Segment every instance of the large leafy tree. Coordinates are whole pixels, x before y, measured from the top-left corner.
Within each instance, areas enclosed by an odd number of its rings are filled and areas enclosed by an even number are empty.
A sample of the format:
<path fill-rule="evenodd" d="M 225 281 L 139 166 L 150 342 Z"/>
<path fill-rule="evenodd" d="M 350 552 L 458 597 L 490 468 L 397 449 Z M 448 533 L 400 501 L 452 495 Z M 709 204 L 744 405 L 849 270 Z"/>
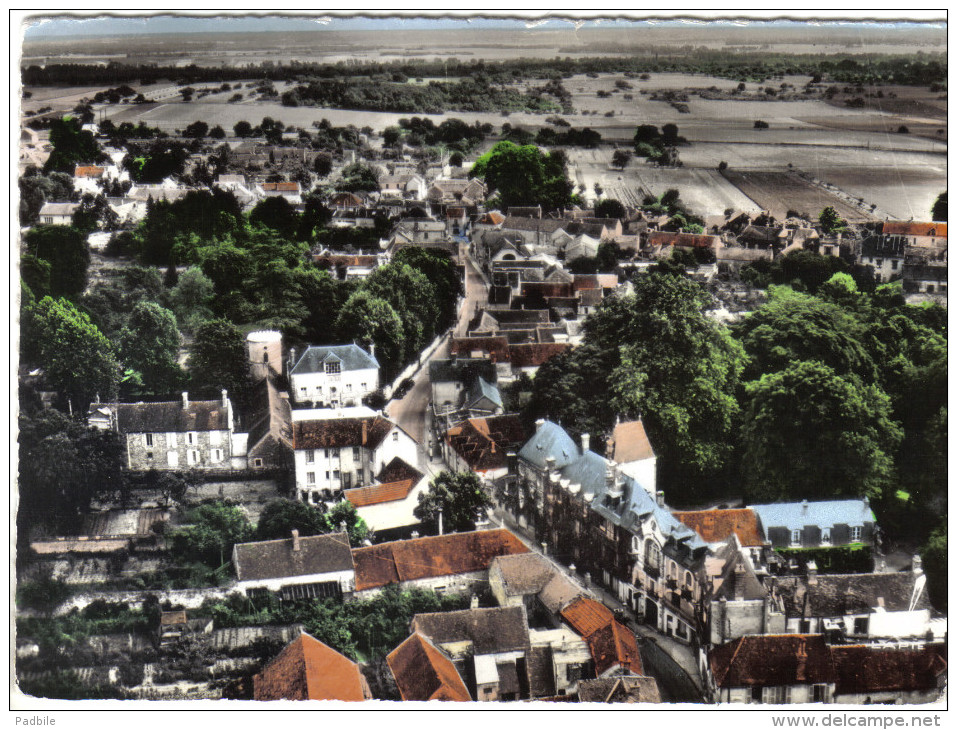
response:
<path fill-rule="evenodd" d="M 416 356 L 435 335 L 435 327 L 439 313 L 439 307 L 434 289 L 424 273 L 402 263 L 392 263 L 376 269 L 363 285 L 363 291 L 390 304 L 402 321 L 404 340 L 403 362 L 407 362 Z"/>
<path fill-rule="evenodd" d="M 212 502 L 201 505 L 187 513 L 188 524 L 172 532 L 170 536 L 172 553 L 176 559 L 182 562 L 200 562 L 214 568 L 219 568 L 230 562 L 233 544 L 249 541 L 254 536 L 254 531 L 243 511 L 238 507 L 225 502 Z"/>
<path fill-rule="evenodd" d="M 140 374 L 146 391 L 154 395 L 165 395 L 177 391 L 183 382 L 183 374 L 178 362 L 180 339 L 175 317 L 172 312 L 153 302 L 143 300 L 134 307 L 126 325 L 119 333 L 118 342 L 120 354 L 124 364 Z"/>
<path fill-rule="evenodd" d="M 380 188 L 378 178 L 378 174 L 370 167 L 361 163 L 357 162 L 343 168 L 340 181 L 336 185 L 337 190 L 345 192 L 378 192 Z"/>
<path fill-rule="evenodd" d="M 120 368 L 112 345 L 92 323 L 88 315 L 79 311 L 68 301 L 47 296 L 35 304 L 29 313 L 29 336 L 33 338 L 32 347 L 37 353 L 38 364 L 42 366 L 46 380 L 54 388 L 72 399 L 73 408 L 82 410 L 98 395 L 105 400 L 116 398 L 120 374 Z"/>
<path fill-rule="evenodd" d="M 330 529 L 329 519 L 322 508 L 299 501 L 286 499 L 277 499 L 268 503 L 263 510 L 256 528 L 256 538 L 260 540 L 289 539 L 292 530 L 296 529 L 302 537 L 328 533 Z"/>
<path fill-rule="evenodd" d="M 769 292 L 769 302 L 741 321 L 735 328 L 735 334 L 742 344 L 749 359 L 743 375 L 746 380 L 756 379 L 763 374 L 780 371 L 796 361 L 815 360 L 824 363 L 840 374 L 855 373 L 871 383 L 876 379 L 876 366 L 866 345 L 869 340 L 868 327 L 850 312 L 839 305 L 783 288 L 771 288 Z"/>
<path fill-rule="evenodd" d="M 347 333 L 366 348 L 370 342 L 376 346 L 376 358 L 380 362 L 385 380 L 393 377 L 401 370 L 402 356 L 405 351 L 405 336 L 401 319 L 392 306 L 387 302 L 361 289 L 351 296 L 341 309 L 336 320 L 335 328 L 340 333 Z"/>
<path fill-rule="evenodd" d="M 352 547 L 361 547 L 370 536 L 370 531 L 365 521 L 359 514 L 355 506 L 346 499 L 337 503 L 327 514 L 331 531 L 338 531 L 344 527 Z"/>
<path fill-rule="evenodd" d="M 188 365 L 190 376 L 191 388 L 205 394 L 216 397 L 222 389 L 226 389 L 234 400 L 243 401 L 247 396 L 249 389 L 249 377 L 245 339 L 239 329 L 228 320 L 214 319 L 203 323 L 197 330 L 191 347 Z"/>
<path fill-rule="evenodd" d="M 567 177 L 566 158 L 560 150 L 545 154 L 535 145 L 518 145 L 509 141 L 500 141 L 488 152 L 477 159 L 469 175 L 475 177 L 482 177 L 490 189 L 497 191 L 500 205 L 504 207 L 541 205 L 550 210 L 566 207 L 571 201 L 573 186 Z"/>
<path fill-rule="evenodd" d="M 686 487 L 693 492 L 695 479 L 712 475 L 725 467 L 731 454 L 739 407 L 735 395 L 743 363 L 743 353 L 726 329 L 713 322 L 703 312 L 710 299 L 699 285 L 680 275 L 653 272 L 634 281 L 634 295 L 611 300 L 586 322 L 586 337 L 606 352 L 620 352 L 620 360 L 608 375 L 614 404 L 623 415 L 641 416 L 658 455 L 665 481 L 684 477 Z"/>
<path fill-rule="evenodd" d="M 52 296 L 72 296 L 82 293 L 87 283 L 87 272 L 90 261 L 90 253 L 86 240 L 79 230 L 70 226 L 52 225 L 36 226 L 28 231 L 24 239 L 28 253 L 40 260 L 49 262 L 49 291 Z"/>
<path fill-rule="evenodd" d="M 197 267 L 191 266 L 179 277 L 175 286 L 171 289 L 169 297 L 172 309 L 182 330 L 192 332 L 204 321 L 212 318 L 212 311 L 210 307 L 214 294 L 214 287 L 212 281 Z"/>
<path fill-rule="evenodd" d="M 77 164 L 94 164 L 102 160 L 104 156 L 91 131 L 83 131 L 81 121 L 78 117 L 65 116 L 51 121 L 49 138 L 53 149 L 44 166 L 44 173 L 59 172 L 72 174 Z"/>
<path fill-rule="evenodd" d="M 53 172 L 48 175 L 44 175 L 34 166 L 29 166 L 18 181 L 20 193 L 20 206 L 19 211 L 21 225 L 28 225 L 37 222 L 39 212 L 45 202 L 62 202 L 76 200 L 77 194 L 74 189 L 71 175 L 61 172 Z"/>
<path fill-rule="evenodd" d="M 400 249 L 393 257 L 393 263 L 405 264 L 423 273 L 434 289 L 435 301 L 439 309 L 438 318 L 435 324 L 435 332 L 441 332 L 453 324 L 456 311 L 455 306 L 457 298 L 462 292 L 462 286 L 457 269 L 449 253 L 438 249 L 427 249 L 415 246 Z"/>
<path fill-rule="evenodd" d="M 412 512 L 425 528 L 433 532 L 438 531 L 439 512 L 442 512 L 443 532 L 457 532 L 474 530 L 476 521 L 482 518 L 486 509 L 492 506 L 491 496 L 476 474 L 469 472 L 453 472 L 443 471 L 431 481 L 428 492 L 419 495 L 418 504 Z"/>
<path fill-rule="evenodd" d="M 746 386 L 747 407 L 741 432 L 745 483 L 749 496 L 756 501 L 784 499 L 821 499 L 840 495 L 879 498 L 893 480 L 893 454 L 903 435 L 900 426 L 891 419 L 890 400 L 878 387 L 865 384 L 854 374 L 841 375 L 824 363 L 801 361 L 777 372 L 766 374 Z"/>
<path fill-rule="evenodd" d="M 933 221 L 947 221 L 947 192 L 945 191 L 939 195 L 932 206 L 931 215 Z"/>

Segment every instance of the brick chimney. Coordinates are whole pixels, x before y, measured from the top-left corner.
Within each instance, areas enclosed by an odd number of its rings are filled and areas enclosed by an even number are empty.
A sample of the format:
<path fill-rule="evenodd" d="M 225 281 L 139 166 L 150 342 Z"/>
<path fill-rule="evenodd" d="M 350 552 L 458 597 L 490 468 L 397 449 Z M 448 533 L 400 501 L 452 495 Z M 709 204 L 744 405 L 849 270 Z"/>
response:
<path fill-rule="evenodd" d="M 806 681 L 806 669 L 807 657 L 806 640 L 802 639 L 797 649 L 796 654 L 797 661 L 795 678 L 798 682 L 802 682 Z"/>
<path fill-rule="evenodd" d="M 292 541 L 292 552 L 300 552 L 301 548 L 300 541 L 299 532 L 296 528 L 291 531 Z"/>
<path fill-rule="evenodd" d="M 188 392 L 182 392 L 182 404 L 183 410 L 188 410 L 189 406 Z"/>

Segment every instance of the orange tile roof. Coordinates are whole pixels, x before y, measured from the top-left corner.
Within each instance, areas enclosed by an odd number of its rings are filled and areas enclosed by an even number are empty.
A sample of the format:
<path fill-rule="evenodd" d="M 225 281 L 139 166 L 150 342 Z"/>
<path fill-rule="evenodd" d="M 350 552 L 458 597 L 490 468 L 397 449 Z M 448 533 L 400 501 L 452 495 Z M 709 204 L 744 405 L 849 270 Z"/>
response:
<path fill-rule="evenodd" d="M 344 491 L 344 497 L 356 507 L 360 507 L 403 500 L 409 495 L 418 480 L 412 479 L 398 481 L 358 488 L 349 489 Z"/>
<path fill-rule="evenodd" d="M 262 189 L 266 191 L 294 192 L 297 193 L 301 190 L 298 182 L 266 182 L 262 184 Z"/>
<path fill-rule="evenodd" d="M 262 701 L 275 700 L 324 700 L 361 701 L 372 699 L 371 691 L 357 664 L 308 634 L 303 633 L 283 649 L 281 653 L 258 674 L 253 677 L 253 699 Z"/>
<path fill-rule="evenodd" d="M 639 675 L 643 675 L 643 668 L 637 644 L 635 634 L 615 619 L 585 638 L 594 661 L 596 674 L 599 676 L 612 667 L 619 666 Z"/>
<path fill-rule="evenodd" d="M 451 660 L 425 637 L 416 632 L 409 637 L 386 657 L 387 662 L 396 682 L 402 701 L 421 701 L 436 700 L 470 702 L 471 698 L 463 681 Z"/>
<path fill-rule="evenodd" d="M 105 172 L 105 168 L 97 166 L 77 166 L 74 173 L 74 177 L 81 178 L 97 178 L 102 176 Z"/>
<path fill-rule="evenodd" d="M 582 597 L 565 607 L 560 613 L 561 617 L 566 620 L 575 631 L 586 638 L 596 631 L 614 621 L 614 615 L 606 606 L 590 598 Z"/>
<path fill-rule="evenodd" d="M 885 221 L 883 225 L 882 234 L 889 235 L 920 236 L 943 237 L 947 237 L 947 224 L 942 222 Z"/>
<path fill-rule="evenodd" d="M 450 342 L 450 355 L 470 356 L 473 351 L 487 352 L 492 363 L 501 362 L 508 362 L 509 356 L 507 337 L 501 336 L 490 336 L 488 337 L 480 337 L 452 338 Z"/>
<path fill-rule="evenodd" d="M 446 440 L 449 445 L 469 466 L 472 471 L 481 472 L 503 468 L 507 466 L 506 456 L 509 450 L 517 451 L 528 438 L 528 434 L 519 417 L 515 415 L 503 415 L 494 417 L 470 419 L 450 428 L 446 434 Z"/>
<path fill-rule="evenodd" d="M 541 365 L 550 358 L 563 352 L 571 347 L 568 343 L 534 343 L 532 344 L 522 344 L 508 345 L 509 359 L 513 367 L 536 367 Z"/>
<path fill-rule="evenodd" d="M 394 583 L 487 570 L 494 557 L 529 552 L 524 544 L 513 534 L 505 529 L 491 530 L 459 533 L 392 542 L 353 550 L 353 557 L 356 568 L 355 573 L 356 591 L 371 589 Z"/>
<path fill-rule="evenodd" d="M 707 542 L 718 542 L 723 541 L 736 534 L 743 547 L 757 547 L 765 544 L 757 513 L 748 507 L 743 509 L 721 509 L 681 512 L 674 512 L 673 516 L 681 522 L 695 531 Z"/>
<path fill-rule="evenodd" d="M 716 248 L 720 241 L 720 237 L 710 235 L 656 231 L 648 232 L 648 245 L 655 246 L 660 245 L 699 248 Z"/>
<path fill-rule="evenodd" d="M 611 458 L 617 463 L 622 464 L 655 457 L 654 449 L 651 445 L 641 420 L 617 423 L 609 440 L 609 444 L 613 449 Z"/>
<path fill-rule="evenodd" d="M 783 686 L 797 684 L 834 683 L 837 677 L 830 649 L 822 635 L 793 634 L 777 635 L 747 635 L 714 648 L 708 658 L 717 687 L 768 686 Z"/>

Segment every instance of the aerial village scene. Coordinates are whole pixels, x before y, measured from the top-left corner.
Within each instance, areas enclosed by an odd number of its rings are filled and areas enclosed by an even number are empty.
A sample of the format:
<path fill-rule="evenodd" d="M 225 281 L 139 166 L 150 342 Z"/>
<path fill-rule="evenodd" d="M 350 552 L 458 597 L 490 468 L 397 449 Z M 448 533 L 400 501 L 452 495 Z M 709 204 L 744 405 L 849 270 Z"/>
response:
<path fill-rule="evenodd" d="M 568 19 L 240 16 L 45 17 L 33 13 L 11 30 L 20 49 L 18 196 L 11 250 L 14 392 L 11 691 L 24 708 L 43 700 L 219 700 L 225 708 L 269 701 L 494 703 L 679 705 L 938 706 L 947 700 L 947 22 L 672 21 Z"/>

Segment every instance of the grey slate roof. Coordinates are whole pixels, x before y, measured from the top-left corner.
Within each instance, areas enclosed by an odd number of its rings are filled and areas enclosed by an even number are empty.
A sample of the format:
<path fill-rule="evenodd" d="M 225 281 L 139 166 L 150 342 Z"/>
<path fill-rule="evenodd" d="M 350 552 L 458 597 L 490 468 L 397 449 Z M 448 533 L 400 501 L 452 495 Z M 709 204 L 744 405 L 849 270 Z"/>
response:
<path fill-rule="evenodd" d="M 293 539 L 276 540 L 238 544 L 234 546 L 233 558 L 238 581 L 275 579 L 355 570 L 348 534 L 341 532 L 330 534 L 299 538 L 300 548 L 298 552 L 293 550 Z"/>
<path fill-rule="evenodd" d="M 184 410 L 182 401 L 152 403 L 118 404 L 109 407 L 115 408 L 117 415 L 117 428 L 121 434 L 144 433 L 228 430 L 228 415 L 220 400 L 210 401 L 190 401 Z M 92 409 L 105 404 L 93 404 Z"/>
<path fill-rule="evenodd" d="M 530 645 L 527 621 L 524 608 L 520 606 L 501 608 L 481 608 L 447 612 L 416 615 L 412 623 L 412 630 L 421 632 L 438 645 L 463 641 L 472 641 L 475 655 L 503 653 L 513 651 L 529 651 Z"/>
<path fill-rule="evenodd" d="M 499 408 L 504 408 L 499 390 L 496 386 L 489 383 L 483 377 L 478 376 L 469 390 L 465 405 L 466 408 L 471 407 L 483 398 L 487 399 L 495 406 Z"/>
<path fill-rule="evenodd" d="M 876 573 L 837 575 L 818 575 L 812 583 L 804 576 L 787 576 L 773 579 L 778 592 L 782 596 L 788 616 L 804 616 L 806 607 L 808 616 L 818 617 L 841 616 L 847 613 L 871 613 L 882 603 L 885 611 L 908 611 L 919 574 L 908 571 L 896 573 Z M 927 592 L 924 588 L 918 596 L 913 610 L 931 609 Z"/>
<path fill-rule="evenodd" d="M 496 373 L 495 364 L 484 358 L 458 358 L 454 359 L 436 359 L 429 362 L 429 378 L 431 383 L 446 382 L 457 382 L 470 383 L 479 376 L 490 382 L 496 380 Z"/>
<path fill-rule="evenodd" d="M 832 527 L 837 524 L 846 524 L 850 526 L 862 526 L 866 522 L 877 522 L 868 502 L 860 499 L 847 500 L 783 503 L 750 506 L 757 513 L 766 532 L 773 527 L 784 527 L 790 530 L 798 530 L 810 525 L 821 527 Z"/>
<path fill-rule="evenodd" d="M 546 468 L 546 458 L 555 457 L 555 466 L 560 469 L 578 459 L 581 453 L 579 447 L 569 435 L 559 426 L 551 421 L 545 420 L 519 452 L 519 457 L 542 469 Z"/>
<path fill-rule="evenodd" d="M 289 374 L 319 373 L 324 372 L 325 364 L 338 361 L 341 363 L 341 372 L 365 369 L 379 369 L 379 363 L 374 357 L 361 348 L 354 344 L 325 346 L 309 346 Z"/>

